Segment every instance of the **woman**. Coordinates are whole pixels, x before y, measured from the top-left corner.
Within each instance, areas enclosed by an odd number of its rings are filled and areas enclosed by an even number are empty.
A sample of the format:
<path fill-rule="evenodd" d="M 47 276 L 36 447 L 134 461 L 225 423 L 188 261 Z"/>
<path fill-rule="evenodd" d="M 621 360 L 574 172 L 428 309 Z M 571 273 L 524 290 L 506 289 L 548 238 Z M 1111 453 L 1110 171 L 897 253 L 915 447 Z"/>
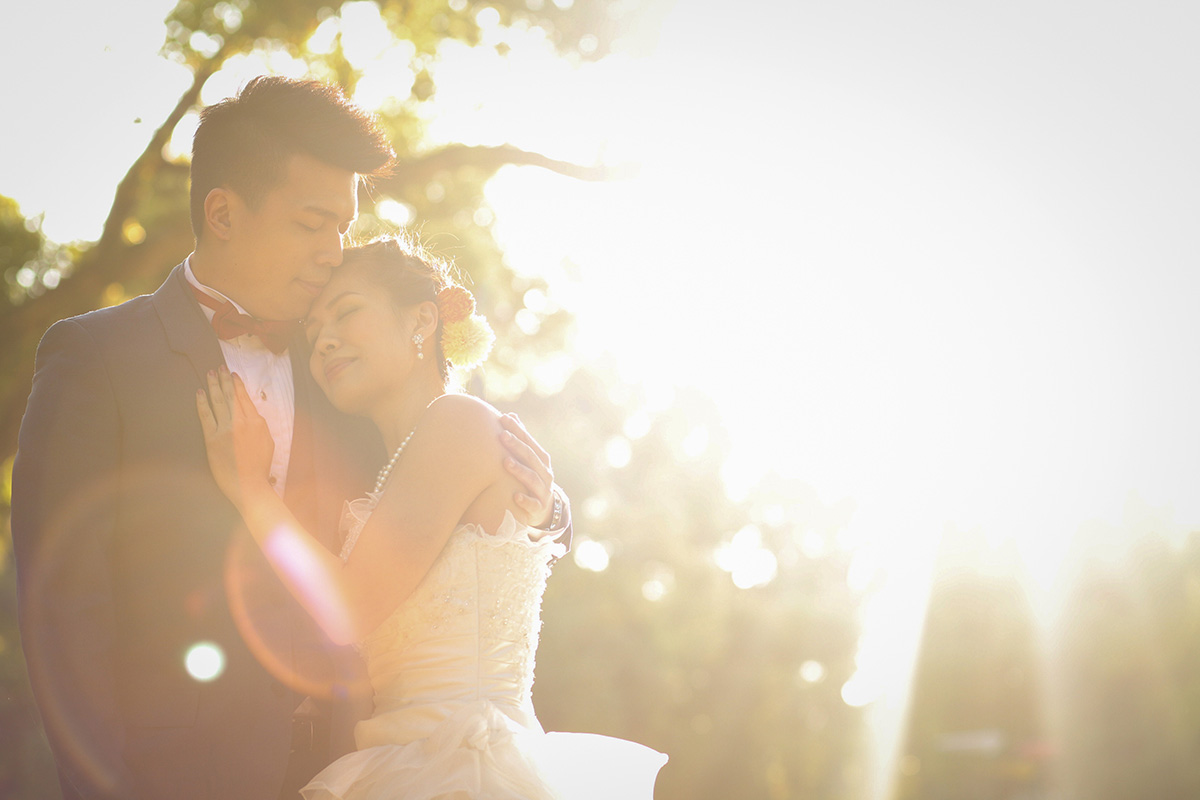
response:
<path fill-rule="evenodd" d="M 343 264 L 314 304 L 306 323 L 314 378 L 337 409 L 372 419 L 392 455 L 367 497 L 348 504 L 339 559 L 300 527 L 267 481 L 273 442 L 238 377 L 224 372 L 209 378 L 209 395 L 196 398 L 213 473 L 284 582 L 335 643 L 355 643 L 365 659 L 374 692 L 375 713 L 355 729 L 358 750 L 331 764 L 301 792 L 307 798 L 438 800 L 522 798 L 651 798 L 655 776 L 667 757 L 635 743 L 591 734 L 544 734 L 532 709 L 531 692 L 542 595 L 551 562 L 565 547 L 520 523 L 513 497 L 519 487 L 501 466 L 499 413 L 474 397 L 446 393 L 450 367 L 470 368 L 484 359 L 493 339 L 467 291 L 451 282 L 447 267 L 393 237 L 346 251 Z"/>

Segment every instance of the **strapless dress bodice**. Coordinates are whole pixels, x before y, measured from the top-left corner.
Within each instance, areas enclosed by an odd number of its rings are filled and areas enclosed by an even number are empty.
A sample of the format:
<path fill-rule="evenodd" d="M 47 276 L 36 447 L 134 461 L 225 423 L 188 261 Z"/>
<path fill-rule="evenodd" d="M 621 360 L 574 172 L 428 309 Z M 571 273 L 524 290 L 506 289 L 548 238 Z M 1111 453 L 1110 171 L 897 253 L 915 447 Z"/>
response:
<path fill-rule="evenodd" d="M 355 731 L 359 749 L 385 743 L 404 743 L 431 736 L 440 723 L 465 707 L 493 707 L 522 726 L 536 725 L 531 700 L 536 652 L 541 624 L 540 609 L 551 560 L 564 554 L 564 545 L 516 522 L 509 513 L 496 533 L 488 533 L 476 525 L 464 525 L 455 530 L 438 560 L 414 593 L 360 645 L 375 698 L 375 714 Z"/>
<path fill-rule="evenodd" d="M 374 692 L 374 714 L 355 728 L 356 751 L 331 764 L 301 791 L 306 800 L 337 798 L 347 800 L 575 800 L 579 798 L 652 798 L 654 778 L 667 757 L 637 743 L 593 734 L 543 733 L 532 706 L 535 659 L 541 625 L 541 603 L 552 561 L 565 553 L 564 545 L 508 515 L 494 533 L 475 525 L 458 526 L 418 588 L 358 646 Z M 377 499 L 373 496 L 346 504 L 342 558 L 348 559 Z"/>

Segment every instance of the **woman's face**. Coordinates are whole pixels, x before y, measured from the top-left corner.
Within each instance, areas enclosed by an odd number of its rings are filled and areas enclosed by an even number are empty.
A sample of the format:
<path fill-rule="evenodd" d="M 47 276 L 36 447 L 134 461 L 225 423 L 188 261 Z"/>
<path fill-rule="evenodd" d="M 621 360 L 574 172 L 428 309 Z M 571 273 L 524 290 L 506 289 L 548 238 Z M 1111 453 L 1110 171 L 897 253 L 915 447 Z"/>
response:
<path fill-rule="evenodd" d="M 364 415 L 381 398 L 398 389 L 414 368 L 416 352 L 410 329 L 415 327 L 414 315 L 396 309 L 387 293 L 362 276 L 360 270 L 350 266 L 339 269 L 314 302 L 305 324 L 307 338 L 312 347 L 310 370 L 316 382 L 337 409 L 347 413 Z"/>

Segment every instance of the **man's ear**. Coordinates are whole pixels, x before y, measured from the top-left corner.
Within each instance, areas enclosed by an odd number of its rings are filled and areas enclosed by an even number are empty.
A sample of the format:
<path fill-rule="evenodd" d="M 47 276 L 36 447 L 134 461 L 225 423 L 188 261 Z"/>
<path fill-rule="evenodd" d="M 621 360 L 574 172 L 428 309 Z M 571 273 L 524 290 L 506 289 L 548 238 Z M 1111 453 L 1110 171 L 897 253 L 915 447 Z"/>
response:
<path fill-rule="evenodd" d="M 219 240 L 228 241 L 232 235 L 234 210 L 233 205 L 237 202 L 237 198 L 227 189 L 219 187 L 211 190 L 206 197 L 204 203 L 204 211 L 205 227 Z"/>

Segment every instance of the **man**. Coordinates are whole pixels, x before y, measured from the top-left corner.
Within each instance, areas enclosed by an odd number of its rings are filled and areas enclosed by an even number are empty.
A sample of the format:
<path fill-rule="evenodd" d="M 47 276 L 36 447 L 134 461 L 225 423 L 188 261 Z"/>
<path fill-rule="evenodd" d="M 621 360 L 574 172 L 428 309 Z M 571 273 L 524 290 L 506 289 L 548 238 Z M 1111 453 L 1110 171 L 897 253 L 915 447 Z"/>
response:
<path fill-rule="evenodd" d="M 12 530 L 18 571 L 20 623 L 30 678 L 68 798 L 294 798 L 296 789 L 345 746 L 345 715 L 337 702 L 350 692 L 344 664 L 274 577 L 209 474 L 194 398 L 207 373 L 224 364 L 242 376 L 275 437 L 273 484 L 308 530 L 335 535 L 343 499 L 361 495 L 384 456 L 366 426 L 336 414 L 309 378 L 302 333 L 292 330 L 341 261 L 343 237 L 356 215 L 359 180 L 387 166 L 392 151 L 376 122 L 329 85 L 264 77 L 249 83 L 238 96 L 204 110 L 194 141 L 190 201 L 196 248 L 154 294 L 54 324 L 42 340 L 13 475 Z M 506 443 L 516 459 L 508 466 L 528 488 L 518 501 L 534 523 L 560 524 L 561 508 L 543 452 L 511 419 Z"/>

